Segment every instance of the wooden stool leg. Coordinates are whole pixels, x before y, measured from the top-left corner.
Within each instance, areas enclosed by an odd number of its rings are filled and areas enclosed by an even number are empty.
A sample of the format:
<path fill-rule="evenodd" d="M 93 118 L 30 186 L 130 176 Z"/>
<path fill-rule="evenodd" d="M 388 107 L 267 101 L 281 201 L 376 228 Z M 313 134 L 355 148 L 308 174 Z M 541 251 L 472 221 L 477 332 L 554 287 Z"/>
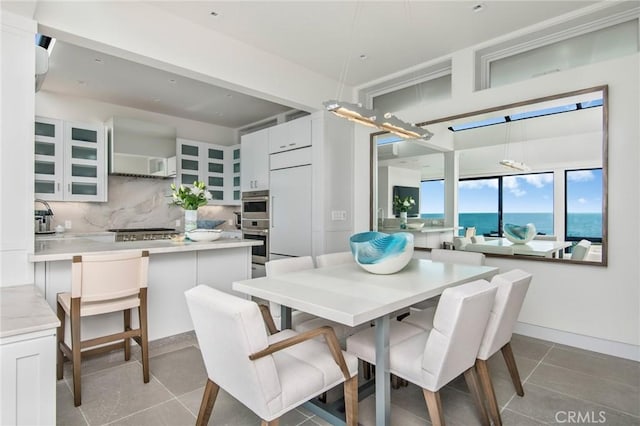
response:
<path fill-rule="evenodd" d="M 345 410 L 346 420 L 347 426 L 358 426 L 358 383 L 357 376 L 355 376 L 344 382 L 344 390 Z"/>
<path fill-rule="evenodd" d="M 123 311 L 124 327 L 124 332 L 131 330 L 131 309 L 127 309 Z M 131 353 L 130 346 L 130 338 L 125 338 L 123 344 L 124 342 L 124 357 L 125 361 L 129 361 Z"/>
<path fill-rule="evenodd" d="M 430 417 L 431 422 L 433 426 L 444 426 L 445 422 L 443 413 L 441 400 L 439 392 L 433 392 L 423 388 L 423 393 L 426 403 Z"/>
<path fill-rule="evenodd" d="M 470 391 L 475 404 L 480 416 L 481 423 L 486 426 L 490 426 L 490 423 L 483 400 L 483 396 L 477 378 L 474 367 L 471 367 L 464 372 L 465 380 Z"/>
<path fill-rule="evenodd" d="M 513 383 L 516 390 L 517 395 L 524 396 L 524 392 L 523 388 L 519 374 L 514 356 L 512 350 L 510 346 L 510 341 L 501 348 L 502 354 L 507 366 Z"/>
<path fill-rule="evenodd" d="M 138 310 L 139 314 L 141 348 L 143 368 L 143 379 L 144 383 L 148 383 L 150 379 L 149 366 L 148 341 L 147 304 L 147 288 L 140 288 L 140 305 Z"/>
<path fill-rule="evenodd" d="M 64 341 L 65 325 L 66 315 L 60 303 L 57 303 L 57 316 L 60 322 L 60 326 L 57 328 L 56 339 L 56 346 L 57 364 L 56 366 L 57 380 L 61 380 L 63 377 L 63 371 L 64 355 L 62 351 L 60 346 Z"/>
<path fill-rule="evenodd" d="M 74 398 L 74 403 L 76 407 L 81 405 L 81 348 L 80 305 L 80 298 L 71 298 L 71 305 L 70 321 L 71 329 L 72 355 L 73 378 Z"/>
<path fill-rule="evenodd" d="M 365 380 L 370 380 L 371 378 L 371 364 L 365 361 L 362 361 L 363 371 L 363 376 Z"/>
<path fill-rule="evenodd" d="M 486 360 L 476 359 L 476 368 L 479 378 L 480 383 L 489 405 L 489 411 L 492 419 L 495 426 L 501 426 L 502 422 L 500 412 L 491 378 Z"/>
<path fill-rule="evenodd" d="M 208 424 L 219 389 L 219 386 L 208 378 L 205 388 L 200 408 L 196 422 L 196 426 L 205 426 Z"/>

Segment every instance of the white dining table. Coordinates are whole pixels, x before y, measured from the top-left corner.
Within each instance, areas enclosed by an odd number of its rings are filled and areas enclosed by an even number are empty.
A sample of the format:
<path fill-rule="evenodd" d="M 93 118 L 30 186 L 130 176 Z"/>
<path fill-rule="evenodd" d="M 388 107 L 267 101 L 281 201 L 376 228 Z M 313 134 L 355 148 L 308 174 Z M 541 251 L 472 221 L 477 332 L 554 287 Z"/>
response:
<path fill-rule="evenodd" d="M 476 245 L 501 246 L 506 247 L 510 246 L 513 247 L 515 255 L 523 255 L 543 257 L 553 257 L 557 255 L 558 258 L 563 258 L 564 248 L 570 247 L 573 243 L 565 241 L 532 240 L 525 244 L 515 244 L 507 239 L 505 238 L 496 238 L 498 239 L 486 240 L 482 243 L 476 243 Z"/>
<path fill-rule="evenodd" d="M 445 288 L 480 279 L 489 279 L 499 271 L 496 267 L 443 263 L 422 259 L 412 259 L 406 267 L 395 274 L 379 275 L 368 273 L 355 263 L 339 265 L 283 274 L 273 278 L 265 277 L 234 282 L 232 286 L 233 290 L 274 302 L 282 305 L 283 328 L 291 327 L 291 309 L 299 310 L 352 327 L 373 321 L 376 328 L 376 367 L 375 371 L 376 425 L 390 425 L 389 327 L 391 314 L 421 301 L 440 295 Z M 328 421 L 336 420 L 331 416 Z"/>

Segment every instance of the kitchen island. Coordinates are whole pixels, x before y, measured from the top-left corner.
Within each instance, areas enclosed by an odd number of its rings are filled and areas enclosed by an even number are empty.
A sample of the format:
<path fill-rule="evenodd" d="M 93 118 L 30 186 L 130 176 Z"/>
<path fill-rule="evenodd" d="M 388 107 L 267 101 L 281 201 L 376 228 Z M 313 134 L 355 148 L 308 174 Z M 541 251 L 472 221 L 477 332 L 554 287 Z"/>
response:
<path fill-rule="evenodd" d="M 388 228 L 390 227 L 383 227 L 379 229 L 379 232 L 387 233 L 406 232 L 411 232 L 414 236 L 414 247 L 419 248 L 441 248 L 443 242 L 453 242 L 454 230 L 455 230 L 457 236 L 457 231 L 454 227 L 440 226 L 428 226 L 426 225 L 419 229 L 402 229 L 398 227 Z"/>
<path fill-rule="evenodd" d="M 71 291 L 71 260 L 75 255 L 100 254 L 145 250 L 149 251 L 148 302 L 149 340 L 154 340 L 193 330 L 192 324 L 184 297 L 184 291 L 197 285 L 204 284 L 232 294 L 231 282 L 251 278 L 251 246 L 263 244 L 258 241 L 229 238 L 206 242 L 160 240 L 121 242 L 107 242 L 81 238 L 35 241 L 35 252 L 28 259 L 34 263 L 35 285 L 41 291 L 49 305 L 56 311 L 56 293 Z M 122 316 L 116 313 L 83 319 L 83 339 L 119 330 L 122 325 Z"/>

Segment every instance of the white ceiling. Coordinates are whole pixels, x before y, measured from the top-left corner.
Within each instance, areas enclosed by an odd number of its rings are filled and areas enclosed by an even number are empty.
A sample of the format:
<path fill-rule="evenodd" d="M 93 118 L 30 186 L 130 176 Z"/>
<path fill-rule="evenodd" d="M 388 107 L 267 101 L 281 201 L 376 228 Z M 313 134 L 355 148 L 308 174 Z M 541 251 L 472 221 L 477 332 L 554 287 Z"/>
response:
<path fill-rule="evenodd" d="M 516 1 L 483 1 L 480 13 L 472 10 L 477 1 L 296 1 L 155 1 L 150 4 L 183 19 L 251 45 L 335 80 L 339 84 L 362 86 L 406 69 L 447 55 L 453 52 L 595 3 L 591 1 Z M 60 41 L 54 49 L 50 61 L 50 69 L 41 90 L 63 93 L 234 128 L 238 128 L 287 111 L 289 107 L 217 87 L 198 81 L 65 43 Z M 202 49 L 215 49 L 204 41 Z M 261 67 L 269 64 L 256 64 L 256 73 Z"/>

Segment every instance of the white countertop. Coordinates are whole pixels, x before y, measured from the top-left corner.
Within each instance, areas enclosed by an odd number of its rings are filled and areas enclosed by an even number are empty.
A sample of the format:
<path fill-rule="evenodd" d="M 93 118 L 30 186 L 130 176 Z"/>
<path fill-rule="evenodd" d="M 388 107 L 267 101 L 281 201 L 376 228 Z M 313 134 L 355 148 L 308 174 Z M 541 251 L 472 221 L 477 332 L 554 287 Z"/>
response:
<path fill-rule="evenodd" d="M 430 233 L 445 232 L 452 231 L 457 228 L 452 227 L 436 226 L 424 226 L 420 229 L 412 229 L 408 228 L 406 229 L 402 229 L 398 227 L 390 228 L 380 228 L 378 232 L 389 233 L 402 232 L 425 233 Z"/>
<path fill-rule="evenodd" d="M 35 253 L 29 256 L 30 262 L 36 262 L 66 260 L 71 260 L 74 255 L 110 253 L 116 251 L 148 250 L 150 254 L 159 253 L 167 253 L 234 248 L 262 245 L 261 241 L 232 238 L 223 238 L 210 242 L 196 242 L 188 241 L 176 242 L 168 240 L 160 240 L 125 242 L 103 242 L 80 238 L 71 238 L 67 239 L 58 239 L 35 242 Z"/>
<path fill-rule="evenodd" d="M 32 285 L 17 286 L 0 288 L 0 338 L 4 338 L 17 335 L 56 328 L 60 325 L 59 320 L 47 303 L 43 295 Z"/>

